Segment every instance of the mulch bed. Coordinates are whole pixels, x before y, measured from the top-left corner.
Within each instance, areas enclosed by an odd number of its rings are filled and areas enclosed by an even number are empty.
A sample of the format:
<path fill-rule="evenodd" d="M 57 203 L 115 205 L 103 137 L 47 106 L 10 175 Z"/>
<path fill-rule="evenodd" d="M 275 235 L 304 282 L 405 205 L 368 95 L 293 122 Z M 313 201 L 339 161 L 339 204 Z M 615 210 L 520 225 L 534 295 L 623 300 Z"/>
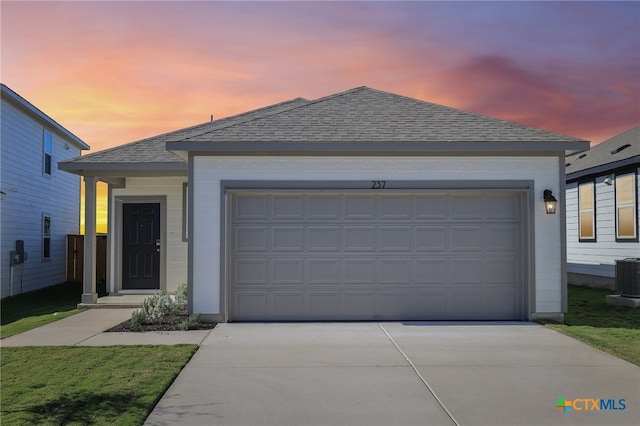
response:
<path fill-rule="evenodd" d="M 107 330 L 107 332 L 135 332 L 158 331 L 181 331 L 178 325 L 189 317 L 185 315 L 170 315 L 163 318 L 162 323 L 156 324 L 149 324 L 137 325 L 128 320 L 117 325 Z M 199 322 L 191 326 L 189 330 L 206 330 L 213 329 L 216 325 L 216 323 Z"/>

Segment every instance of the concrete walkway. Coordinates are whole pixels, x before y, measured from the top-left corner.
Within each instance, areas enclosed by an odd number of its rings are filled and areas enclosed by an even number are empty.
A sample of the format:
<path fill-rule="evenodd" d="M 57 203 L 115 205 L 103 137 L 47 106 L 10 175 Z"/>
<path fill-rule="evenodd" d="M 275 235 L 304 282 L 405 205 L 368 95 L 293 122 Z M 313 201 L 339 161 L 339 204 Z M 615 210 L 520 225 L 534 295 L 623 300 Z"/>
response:
<path fill-rule="evenodd" d="M 146 420 L 146 425 L 490 425 L 637 425 L 640 417 L 640 368 L 542 326 L 533 324 L 359 323 L 306 324 L 218 324 Z M 625 410 L 591 410 L 591 404 L 577 399 L 614 399 L 616 408 L 622 408 L 620 400 L 624 398 Z M 575 403 L 575 408 L 565 413 L 555 407 L 559 397 Z"/>
<path fill-rule="evenodd" d="M 88 309 L 83 312 L 23 333 L 0 340 L 0 346 L 5 347 L 34 346 L 99 346 L 122 345 L 163 345 L 186 344 L 201 344 L 211 330 L 201 330 L 170 332 L 118 333 L 103 331 L 131 318 L 132 309 Z"/>

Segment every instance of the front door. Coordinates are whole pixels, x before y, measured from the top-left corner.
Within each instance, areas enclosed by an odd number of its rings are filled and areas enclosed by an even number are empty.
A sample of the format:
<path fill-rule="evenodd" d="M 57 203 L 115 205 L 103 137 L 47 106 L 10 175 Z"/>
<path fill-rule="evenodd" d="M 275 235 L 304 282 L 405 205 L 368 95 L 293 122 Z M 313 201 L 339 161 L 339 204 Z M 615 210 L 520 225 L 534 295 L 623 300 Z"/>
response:
<path fill-rule="evenodd" d="M 122 290 L 143 289 L 160 289 L 160 203 L 124 203 L 123 208 L 123 267 Z"/>

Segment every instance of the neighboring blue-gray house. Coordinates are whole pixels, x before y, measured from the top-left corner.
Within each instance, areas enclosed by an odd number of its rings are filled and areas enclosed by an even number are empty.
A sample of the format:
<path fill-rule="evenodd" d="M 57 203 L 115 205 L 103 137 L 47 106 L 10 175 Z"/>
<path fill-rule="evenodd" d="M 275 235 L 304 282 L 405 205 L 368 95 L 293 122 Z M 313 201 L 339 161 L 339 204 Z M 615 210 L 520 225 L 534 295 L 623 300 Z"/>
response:
<path fill-rule="evenodd" d="M 640 179 L 640 125 L 592 147 L 590 151 L 572 155 L 566 157 L 567 241 L 567 252 L 569 283 L 592 286 L 613 288 L 615 277 L 615 260 L 640 256 L 639 232 L 638 228 L 640 195 L 638 191 Z"/>
<path fill-rule="evenodd" d="M 88 145 L 7 86 L 1 84 L 0 132 L 1 180 L 0 262 L 1 298 L 35 290 L 64 282 L 66 271 L 66 234 L 79 234 L 80 218 L 80 178 L 58 170 L 57 163 L 80 155 L 82 150 L 90 149 Z M 23 241 L 24 250 L 27 254 L 27 259 L 16 259 L 19 244 L 15 241 Z"/>
<path fill-rule="evenodd" d="M 202 318 L 216 321 L 345 320 L 530 320 L 540 318 L 561 319 L 567 307 L 565 243 L 564 162 L 565 154 L 590 148 L 587 141 L 364 87 L 360 87 L 314 100 L 296 99 L 238 115 L 132 143 L 60 163 L 60 169 L 84 176 L 86 187 L 86 235 L 95 235 L 95 187 L 97 180 L 109 183 L 109 222 L 107 288 L 110 293 L 147 292 L 162 289 L 174 291 L 180 282 L 188 282 L 190 311 L 201 312 Z M 94 238 L 86 238 L 83 304 L 96 302 Z M 555 214 L 547 214 L 542 195 L 551 191 L 559 200 Z"/>

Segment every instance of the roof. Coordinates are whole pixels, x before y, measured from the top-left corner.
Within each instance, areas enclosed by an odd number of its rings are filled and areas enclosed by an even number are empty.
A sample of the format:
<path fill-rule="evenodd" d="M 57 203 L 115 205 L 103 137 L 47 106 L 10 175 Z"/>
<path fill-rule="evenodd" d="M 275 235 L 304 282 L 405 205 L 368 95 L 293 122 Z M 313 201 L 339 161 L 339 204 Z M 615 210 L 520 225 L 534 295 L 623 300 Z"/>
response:
<path fill-rule="evenodd" d="M 516 142 L 555 142 L 580 141 L 578 139 L 510 122 L 365 87 L 360 87 L 312 101 L 282 112 L 227 126 L 184 139 L 184 142 L 198 141 L 209 142 L 306 142 L 321 143 L 361 141 L 366 142 Z"/>
<path fill-rule="evenodd" d="M 86 150 L 90 149 L 90 146 L 50 117 L 14 91 L 4 84 L 0 84 L 0 94 L 3 99 L 11 101 L 22 109 L 38 119 L 44 122 L 53 128 L 59 133 L 68 139 L 82 150 Z"/>
<path fill-rule="evenodd" d="M 594 146 L 589 151 L 568 156 L 565 159 L 567 181 L 585 176 L 610 172 L 618 169 L 634 165 L 640 165 L 640 125 L 639 125 Z"/>
<path fill-rule="evenodd" d="M 58 165 L 61 169 L 80 174 L 92 170 L 144 169 L 181 168 L 186 171 L 187 152 L 218 153 L 229 155 L 237 153 L 251 154 L 332 153 L 362 155 L 374 152 L 398 155 L 411 152 L 456 151 L 463 149 L 479 151 L 560 151 L 589 149 L 587 141 L 390 93 L 364 87 L 360 87 L 310 101 L 298 98 L 230 117 L 149 138 L 63 162 Z"/>

